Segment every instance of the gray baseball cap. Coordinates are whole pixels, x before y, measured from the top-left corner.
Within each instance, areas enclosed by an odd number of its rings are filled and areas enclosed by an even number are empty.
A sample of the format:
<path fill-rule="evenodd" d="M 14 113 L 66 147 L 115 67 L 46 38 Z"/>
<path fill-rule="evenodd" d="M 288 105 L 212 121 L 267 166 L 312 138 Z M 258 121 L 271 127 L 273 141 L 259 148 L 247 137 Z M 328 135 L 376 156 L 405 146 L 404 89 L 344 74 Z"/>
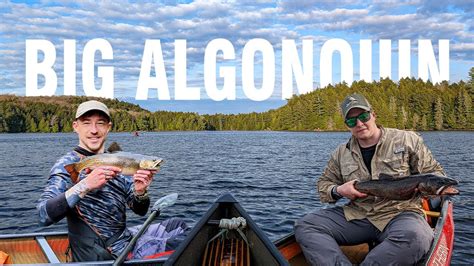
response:
<path fill-rule="evenodd" d="M 344 117 L 345 118 L 350 110 L 354 108 L 359 108 L 367 111 L 371 111 L 372 107 L 364 96 L 360 94 L 351 94 L 345 98 L 341 105 L 341 109 Z"/>
<path fill-rule="evenodd" d="M 94 100 L 90 100 L 82 103 L 78 106 L 76 113 L 75 119 L 77 119 L 86 113 L 93 110 L 101 111 L 102 112 L 111 120 L 111 118 L 110 113 L 108 107 L 104 104 L 98 101 Z"/>

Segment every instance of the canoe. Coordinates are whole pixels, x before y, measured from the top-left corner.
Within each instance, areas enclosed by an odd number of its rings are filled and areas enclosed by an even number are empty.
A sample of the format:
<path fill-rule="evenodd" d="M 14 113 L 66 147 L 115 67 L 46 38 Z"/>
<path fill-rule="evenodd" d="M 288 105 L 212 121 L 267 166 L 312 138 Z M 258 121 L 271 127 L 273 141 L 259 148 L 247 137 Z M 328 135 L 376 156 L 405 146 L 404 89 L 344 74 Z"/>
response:
<path fill-rule="evenodd" d="M 423 207 L 427 220 L 434 232 L 434 239 L 431 247 L 429 251 L 418 265 L 450 265 L 453 248 L 454 238 L 453 203 L 451 197 L 443 197 L 430 200 L 423 200 Z M 292 233 L 278 240 L 274 243 L 287 261 L 294 266 L 300 266 L 309 265 L 306 261 L 300 247 L 296 241 L 293 233 Z M 357 264 L 361 263 L 371 248 L 370 244 L 362 244 L 351 246 L 341 246 L 341 249 L 353 264 Z"/>
<path fill-rule="evenodd" d="M 193 228 L 189 235 L 173 254 L 169 258 L 164 265 L 186 266 L 197 265 L 284 265 L 289 264 L 276 247 L 231 194 L 227 193 L 217 199 L 216 201 Z M 233 232 L 231 228 L 224 240 L 217 238 L 212 242 L 212 238 L 218 235 L 222 229 L 219 225 L 220 221 L 224 219 L 236 218 L 241 216 L 246 222 L 246 227 L 242 229 L 243 236 L 239 233 Z M 225 241 L 240 244 L 245 248 L 232 248 L 226 252 L 226 248 Z M 218 241 L 217 245 L 211 245 Z"/>
<path fill-rule="evenodd" d="M 300 248 L 292 233 L 272 243 L 231 194 L 225 194 L 219 197 L 216 201 L 196 224 L 176 251 L 157 254 L 147 259 L 125 261 L 125 265 L 234 265 L 231 260 L 243 262 L 239 265 L 308 265 Z M 66 232 L 38 232 L 40 233 L 0 235 L 0 263 L 7 262 L 17 264 L 34 264 L 67 263 L 66 250 L 69 244 Z M 430 250 L 420 265 L 450 265 L 454 239 L 453 203 L 450 197 L 444 197 L 437 200 L 426 201 L 424 207 L 427 218 L 434 231 L 434 240 Z M 241 229 L 243 236 L 233 230 L 228 230 L 227 239 L 222 235 L 212 240 L 223 229 L 219 227 L 220 220 L 241 217 L 246 220 L 246 227 Z M 367 244 L 352 246 L 341 246 L 342 250 L 354 264 L 360 263 L 371 248 Z M 103 261 L 90 263 L 97 265 L 111 265 L 114 261 Z M 230 248 L 231 254 L 222 251 L 235 244 L 236 248 Z M 85 263 L 68 263 L 72 265 L 82 265 Z M 223 241 L 220 246 L 214 245 L 220 241 Z"/>

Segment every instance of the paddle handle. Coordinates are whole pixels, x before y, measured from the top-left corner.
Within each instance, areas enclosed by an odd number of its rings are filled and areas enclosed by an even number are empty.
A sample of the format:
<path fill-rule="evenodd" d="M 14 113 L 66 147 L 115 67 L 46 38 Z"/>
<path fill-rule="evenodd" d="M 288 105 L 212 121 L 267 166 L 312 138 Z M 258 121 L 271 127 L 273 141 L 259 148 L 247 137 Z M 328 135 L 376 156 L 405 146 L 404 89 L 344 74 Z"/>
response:
<path fill-rule="evenodd" d="M 113 266 L 117 266 L 122 264 L 125 260 L 128 254 L 133 248 L 138 239 L 141 237 L 151 223 L 155 218 L 156 216 L 160 214 L 160 210 L 154 210 L 149 216 L 143 225 L 137 233 L 131 240 L 122 252 L 118 258 L 114 261 Z"/>

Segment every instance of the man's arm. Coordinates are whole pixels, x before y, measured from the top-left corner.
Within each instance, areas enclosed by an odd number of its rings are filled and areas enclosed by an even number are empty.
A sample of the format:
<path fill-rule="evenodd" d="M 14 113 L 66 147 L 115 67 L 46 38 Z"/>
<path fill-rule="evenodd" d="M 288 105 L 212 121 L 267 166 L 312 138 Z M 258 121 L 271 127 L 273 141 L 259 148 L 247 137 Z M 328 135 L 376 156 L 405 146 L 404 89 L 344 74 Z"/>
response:
<path fill-rule="evenodd" d="M 66 199 L 66 192 L 68 187 L 71 186 L 68 175 L 60 172 L 55 172 L 55 167 L 53 167 L 46 187 L 41 195 L 37 205 L 38 213 L 39 211 L 40 225 L 46 226 L 57 222 L 64 218 L 70 208 Z"/>
<path fill-rule="evenodd" d="M 75 161 L 71 160 L 67 160 L 70 158 L 62 158 L 52 167 L 50 175 L 47 185 L 39 200 L 37 207 L 41 225 L 46 226 L 57 222 L 64 218 L 69 210 L 73 208 L 88 192 L 94 189 L 101 188 L 110 179 L 115 177 L 120 170 L 119 168 L 111 166 L 105 167 L 100 167 L 90 171 L 86 178 L 73 185 L 69 173 L 65 170 L 64 166 Z"/>
<path fill-rule="evenodd" d="M 431 173 L 443 176 L 446 176 L 442 166 L 435 160 L 431 152 L 425 144 L 422 138 L 417 135 L 417 139 L 415 141 L 415 145 L 414 149 L 410 155 L 410 170 L 412 174 L 425 173 Z"/>
<path fill-rule="evenodd" d="M 341 197 L 337 197 L 337 195 L 334 195 L 333 191 L 337 186 L 342 184 L 343 182 L 339 165 L 336 158 L 337 152 L 336 150 L 332 155 L 323 173 L 320 177 L 317 182 L 317 189 L 320 195 L 320 201 L 324 203 L 332 203 L 337 201 Z"/>
<path fill-rule="evenodd" d="M 148 212 L 150 201 L 148 194 L 148 188 L 151 184 L 153 180 L 153 177 L 156 171 L 142 170 L 138 170 L 132 177 L 129 187 L 127 201 L 128 205 L 132 211 L 139 215 L 144 216 Z"/>
<path fill-rule="evenodd" d="M 346 182 L 343 178 L 341 171 L 341 166 L 340 161 L 338 158 L 341 147 L 333 153 L 322 175 L 318 180 L 317 184 L 321 202 L 326 203 L 331 203 L 335 202 L 341 198 L 344 197 L 348 198 L 352 200 L 359 198 L 367 197 L 367 194 L 357 191 L 354 186 L 354 182 L 357 180 L 351 180 Z"/>
<path fill-rule="evenodd" d="M 132 184 L 129 191 L 127 199 L 127 202 L 130 209 L 135 213 L 141 216 L 144 216 L 148 211 L 150 204 L 150 199 L 147 192 L 143 194 L 139 195 L 135 190 L 133 184 Z"/>

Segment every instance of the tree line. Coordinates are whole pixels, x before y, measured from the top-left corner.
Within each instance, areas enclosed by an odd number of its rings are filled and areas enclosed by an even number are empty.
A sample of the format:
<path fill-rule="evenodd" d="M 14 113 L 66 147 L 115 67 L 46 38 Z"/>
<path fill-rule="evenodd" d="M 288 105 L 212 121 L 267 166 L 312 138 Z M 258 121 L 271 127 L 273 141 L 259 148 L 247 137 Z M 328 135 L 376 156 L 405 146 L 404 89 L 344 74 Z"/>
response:
<path fill-rule="evenodd" d="M 360 93 L 367 97 L 376 112 L 378 124 L 388 127 L 418 130 L 474 130 L 473 100 L 474 96 L 474 67 L 470 73 L 471 80 L 467 82 L 433 84 L 429 81 L 425 82 L 419 79 L 405 78 L 396 83 L 389 79 L 383 79 L 369 83 L 362 81 L 355 81 L 350 85 L 343 83 L 328 86 L 303 95 L 296 95 L 287 100 L 287 104 L 279 108 L 262 113 L 201 115 L 189 112 L 147 111 L 137 105 L 117 100 L 101 99 L 110 109 L 113 123 L 113 131 L 121 132 L 128 131 L 179 131 L 220 130 L 277 130 L 300 131 L 337 131 L 346 129 L 340 110 L 340 105 L 344 97 L 352 93 Z M 29 97 L 7 95 L 0 95 L 0 132 L 72 132 L 72 124 L 77 106 L 84 101 L 97 98 L 78 96 Z"/>

